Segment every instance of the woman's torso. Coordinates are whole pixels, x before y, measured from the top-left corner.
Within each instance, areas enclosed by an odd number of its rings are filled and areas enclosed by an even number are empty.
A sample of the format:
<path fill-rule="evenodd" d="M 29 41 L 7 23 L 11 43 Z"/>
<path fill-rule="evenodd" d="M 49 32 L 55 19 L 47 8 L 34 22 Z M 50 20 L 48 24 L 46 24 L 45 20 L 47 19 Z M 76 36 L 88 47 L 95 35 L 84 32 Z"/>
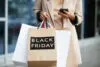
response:
<path fill-rule="evenodd" d="M 73 14 L 74 14 L 74 11 L 75 11 L 75 6 L 74 6 L 75 4 L 73 4 L 73 1 L 74 1 L 74 3 L 76 2 L 76 0 L 64 0 L 64 2 L 63 3 L 57 3 L 57 0 L 44 0 L 44 2 L 43 2 L 43 9 L 45 11 L 47 10 L 45 9 L 48 6 L 48 8 L 50 12 L 50 14 L 52 17 L 56 29 L 62 29 L 64 27 L 64 24 L 65 22 L 63 20 L 60 15 L 58 15 L 58 11 L 57 10 L 59 10 L 60 8 L 68 8 L 69 11 Z M 66 22 L 67 23 L 67 26 L 71 25 L 70 20 L 68 18 Z M 47 4 L 47 5 L 44 5 L 44 4 Z M 56 10 L 56 9 L 58 9 Z"/>
<path fill-rule="evenodd" d="M 59 14 L 57 13 L 60 11 L 57 11 L 61 8 L 62 8 L 63 3 L 59 2 L 56 1 L 58 0 L 52 0 L 52 4 L 53 8 L 52 7 L 53 14 L 53 18 L 55 27 L 58 29 L 62 29 L 63 27 L 63 20 Z M 61 0 L 59 0 L 59 1 L 60 1 Z"/>

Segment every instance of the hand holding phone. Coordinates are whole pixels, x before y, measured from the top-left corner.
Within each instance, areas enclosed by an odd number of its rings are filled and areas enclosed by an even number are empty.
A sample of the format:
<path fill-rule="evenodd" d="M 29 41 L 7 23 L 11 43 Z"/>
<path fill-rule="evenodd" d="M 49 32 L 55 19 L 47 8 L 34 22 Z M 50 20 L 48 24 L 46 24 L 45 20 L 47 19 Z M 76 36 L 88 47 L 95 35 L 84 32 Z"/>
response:
<path fill-rule="evenodd" d="M 69 13 L 68 9 L 64 9 L 62 7 L 59 11 L 59 16 L 60 14 L 63 18 L 67 18 L 71 20 L 71 21 L 75 20 L 75 15 L 73 15 L 70 11 Z"/>
<path fill-rule="evenodd" d="M 63 13 L 66 13 L 63 11 L 68 11 L 68 9 L 63 9 L 62 7 L 59 11 Z"/>

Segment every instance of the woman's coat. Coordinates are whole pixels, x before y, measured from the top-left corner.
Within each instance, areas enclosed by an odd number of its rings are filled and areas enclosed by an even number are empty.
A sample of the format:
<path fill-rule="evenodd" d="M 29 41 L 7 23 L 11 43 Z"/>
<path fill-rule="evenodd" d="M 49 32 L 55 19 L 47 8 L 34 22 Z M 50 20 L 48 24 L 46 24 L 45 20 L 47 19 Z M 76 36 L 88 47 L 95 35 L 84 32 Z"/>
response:
<path fill-rule="evenodd" d="M 64 19 L 63 22 L 63 30 L 64 28 L 71 31 L 71 37 L 70 46 L 68 58 L 67 62 L 67 66 L 69 67 L 73 67 L 77 66 L 77 65 L 82 63 L 81 58 L 80 52 L 80 48 L 79 45 L 76 31 L 75 27 L 76 26 L 72 24 L 69 19 Z M 63 8 L 68 8 L 69 9 L 69 13 L 70 11 L 71 13 L 76 15 L 78 18 L 78 23 L 75 25 L 79 25 L 82 21 L 83 18 L 82 15 L 83 17 L 82 12 L 82 0 L 65 0 L 63 6 Z M 34 9 L 33 9 L 36 14 L 37 12 L 42 10 L 43 11 L 48 12 L 52 18 L 53 19 L 54 18 L 52 8 L 53 10 L 52 1 L 54 0 L 35 0 L 35 5 Z M 56 29 L 60 27 L 58 26 L 54 28 L 56 28 Z"/>

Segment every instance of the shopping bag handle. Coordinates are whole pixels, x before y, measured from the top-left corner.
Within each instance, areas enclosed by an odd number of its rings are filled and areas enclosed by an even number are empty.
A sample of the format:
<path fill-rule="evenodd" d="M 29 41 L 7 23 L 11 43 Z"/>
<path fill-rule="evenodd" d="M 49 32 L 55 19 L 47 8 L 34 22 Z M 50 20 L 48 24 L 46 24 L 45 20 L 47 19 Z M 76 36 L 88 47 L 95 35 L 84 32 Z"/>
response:
<path fill-rule="evenodd" d="M 44 20 L 43 20 L 38 27 L 38 28 L 42 28 L 42 26 L 44 22 Z"/>
<path fill-rule="evenodd" d="M 47 21 L 49 20 L 43 20 L 38 27 L 38 29 L 41 28 L 54 28 L 50 22 Z M 45 27 L 42 27 L 43 26 Z"/>

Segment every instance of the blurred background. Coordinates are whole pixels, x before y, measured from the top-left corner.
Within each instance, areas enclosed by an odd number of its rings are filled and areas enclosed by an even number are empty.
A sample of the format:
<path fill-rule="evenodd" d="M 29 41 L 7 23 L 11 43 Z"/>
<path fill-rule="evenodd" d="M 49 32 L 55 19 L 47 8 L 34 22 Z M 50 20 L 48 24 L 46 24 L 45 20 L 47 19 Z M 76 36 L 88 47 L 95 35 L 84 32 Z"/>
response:
<path fill-rule="evenodd" d="M 31 25 L 35 25 L 35 26 L 37 25 L 35 15 L 33 12 L 32 8 L 34 7 L 34 0 L 0 0 L 0 67 L 4 67 L 6 62 L 8 66 L 9 67 L 14 67 L 12 63 L 12 58 L 11 60 L 15 47 L 16 47 L 16 43 L 20 29 L 22 23 L 28 24 Z M 84 18 L 84 20 L 81 25 L 80 25 L 76 27 L 78 35 L 81 51 L 83 64 L 78 67 L 100 67 L 100 58 L 99 60 L 100 56 L 100 0 L 83 0 Z M 7 41 L 7 45 L 6 43 Z M 9 39 L 6 39 L 7 38 Z"/>

